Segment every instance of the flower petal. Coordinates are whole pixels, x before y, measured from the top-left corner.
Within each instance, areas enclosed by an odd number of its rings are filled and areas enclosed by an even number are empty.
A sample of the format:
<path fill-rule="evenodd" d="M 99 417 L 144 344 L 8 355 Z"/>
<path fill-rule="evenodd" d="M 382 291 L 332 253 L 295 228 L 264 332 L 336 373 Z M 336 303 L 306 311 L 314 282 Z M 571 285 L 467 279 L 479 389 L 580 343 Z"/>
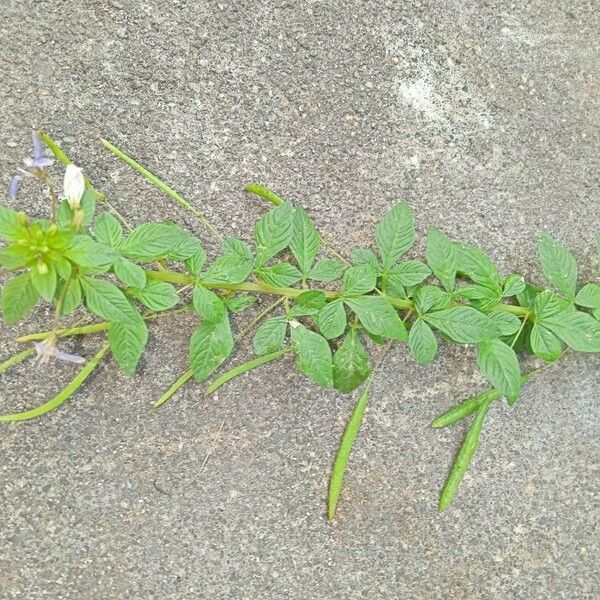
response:
<path fill-rule="evenodd" d="M 11 199 L 15 200 L 17 195 L 19 185 L 22 178 L 22 177 L 18 175 L 13 177 L 10 183 L 9 188 L 9 195 Z"/>
<path fill-rule="evenodd" d="M 67 199 L 72 208 L 78 208 L 85 189 L 85 183 L 83 174 L 81 169 L 73 164 L 68 164 L 65 171 L 63 190 L 63 194 Z"/>

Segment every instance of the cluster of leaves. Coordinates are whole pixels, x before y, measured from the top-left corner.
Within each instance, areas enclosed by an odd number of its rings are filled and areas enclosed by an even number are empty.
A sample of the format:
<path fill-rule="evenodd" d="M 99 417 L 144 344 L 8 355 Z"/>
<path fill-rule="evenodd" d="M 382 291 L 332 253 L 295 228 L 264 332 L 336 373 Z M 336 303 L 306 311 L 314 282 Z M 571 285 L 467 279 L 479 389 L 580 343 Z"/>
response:
<path fill-rule="evenodd" d="M 373 371 L 367 347 L 405 341 L 413 357 L 423 365 L 435 360 L 439 338 L 476 348 L 477 365 L 492 385 L 491 391 L 466 401 L 434 421 L 434 426 L 445 426 L 474 413 L 475 419 L 442 494 L 441 509 L 451 501 L 477 443 L 483 420 L 491 402 L 501 396 L 514 405 L 528 376 L 521 374 L 518 353 L 530 353 L 547 362 L 558 360 L 567 347 L 583 352 L 600 352 L 600 285 L 591 282 L 577 290 L 577 264 L 569 251 L 543 233 L 539 239 L 539 260 L 550 290 L 527 283 L 520 274 L 502 275 L 487 255 L 472 245 L 455 242 L 437 228 L 428 230 L 425 262 L 405 257 L 415 242 L 414 218 L 407 204 L 398 203 L 385 215 L 375 231 L 375 248 L 354 249 L 348 262 L 325 256 L 327 250 L 306 210 L 281 201 L 256 223 L 253 245 L 232 237 L 222 241 L 222 253 L 210 262 L 200 240 L 173 223 L 145 223 L 128 232 L 111 212 L 96 214 L 97 194 L 89 184 L 81 203 L 84 219 L 76 219 L 67 201 L 60 203 L 55 220 L 33 219 L 8 208 L 0 206 L 0 238 L 8 243 L 0 252 L 0 266 L 16 274 L 6 282 L 1 293 L 4 322 L 9 325 L 20 321 L 41 299 L 54 304 L 58 315 L 69 315 L 82 306 L 108 323 L 108 342 L 112 353 L 124 373 L 133 373 L 148 341 L 147 315 L 181 306 L 196 312 L 200 321 L 189 342 L 190 371 L 198 382 L 208 379 L 231 354 L 235 346 L 229 314 L 246 309 L 261 293 L 283 298 L 281 313 L 264 321 L 253 335 L 253 346 L 258 359 L 253 366 L 293 353 L 297 368 L 317 385 L 347 393 L 365 385 L 340 447 L 331 482 L 329 516 L 335 513 L 344 470 L 365 409 Z"/>

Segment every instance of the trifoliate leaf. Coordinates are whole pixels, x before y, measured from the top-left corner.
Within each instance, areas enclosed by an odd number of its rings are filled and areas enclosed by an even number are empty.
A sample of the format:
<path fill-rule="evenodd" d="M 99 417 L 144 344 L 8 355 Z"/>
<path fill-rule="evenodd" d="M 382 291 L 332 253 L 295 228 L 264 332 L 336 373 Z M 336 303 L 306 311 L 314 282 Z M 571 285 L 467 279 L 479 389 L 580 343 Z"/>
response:
<path fill-rule="evenodd" d="M 212 284 L 225 283 L 229 283 L 234 284 L 244 282 L 253 269 L 253 260 L 241 257 L 236 254 L 225 254 L 215 260 L 202 277 L 203 282 Z"/>
<path fill-rule="evenodd" d="M 327 340 L 320 335 L 310 330 L 295 320 L 290 323 L 291 329 L 291 337 L 292 345 L 297 357 L 296 365 L 299 370 L 316 383 L 326 388 L 333 388 L 332 357 L 331 350 Z"/>
<path fill-rule="evenodd" d="M 472 245 L 468 244 L 456 244 L 458 255 L 458 272 L 462 273 L 475 282 L 483 286 L 488 287 L 500 293 L 502 289 L 501 278 L 497 269 L 490 259 L 484 252 Z"/>
<path fill-rule="evenodd" d="M 105 212 L 100 215 L 96 220 L 93 227 L 94 234 L 97 240 L 106 245 L 113 248 L 118 248 L 123 238 L 123 232 L 121 224 L 119 222 L 112 214 Z"/>
<path fill-rule="evenodd" d="M 190 341 L 189 356 L 194 378 L 200 382 L 208 378 L 230 355 L 234 346 L 233 338 L 227 313 L 224 311 L 221 319 L 217 321 L 203 321 L 193 334 Z"/>
<path fill-rule="evenodd" d="M 19 213 L 4 206 L 0 206 L 0 239 L 2 239 L 9 242 L 27 238 L 28 234 L 26 226 L 26 218 L 23 213 Z"/>
<path fill-rule="evenodd" d="M 367 379 L 371 372 L 369 364 L 369 356 L 360 339 L 359 336 L 355 330 L 350 330 L 346 335 L 342 344 L 333 356 L 333 375 L 334 387 L 338 390 L 345 393 L 351 392 L 362 384 Z"/>
<path fill-rule="evenodd" d="M 68 287 L 64 293 L 61 310 L 61 314 L 66 315 L 70 314 L 80 306 L 82 301 L 82 295 L 81 286 L 78 278 L 75 277 L 70 279 L 64 284 Z"/>
<path fill-rule="evenodd" d="M 308 274 L 319 250 L 320 244 L 320 240 L 319 235 L 312 221 L 306 211 L 302 208 L 296 208 L 293 220 L 293 233 L 290 245 L 290 249 L 295 258 L 302 273 L 306 275 Z"/>
<path fill-rule="evenodd" d="M 278 287 L 287 287 L 292 286 L 302 278 L 302 273 L 293 265 L 287 262 L 282 262 L 270 267 L 263 267 L 257 270 L 257 274 L 262 280 L 271 285 Z"/>
<path fill-rule="evenodd" d="M 135 261 L 147 262 L 151 262 L 167 256 L 172 249 L 181 239 L 181 230 L 172 224 L 152 223 L 147 223 L 137 227 L 133 230 L 122 244 L 120 248 L 122 254 Z"/>
<path fill-rule="evenodd" d="M 284 317 L 273 317 L 265 321 L 257 330 L 253 338 L 253 345 L 256 356 L 262 356 L 274 352 L 282 348 L 284 342 L 287 329 L 287 319 Z"/>
<path fill-rule="evenodd" d="M 410 249 L 414 241 L 415 232 L 414 229 L 414 220 L 410 209 L 406 203 L 398 203 L 385 215 L 376 230 L 375 238 L 382 258 L 383 272 L 390 270 L 400 257 L 400 256 Z"/>
<path fill-rule="evenodd" d="M 144 270 L 139 266 L 127 259 L 123 258 L 118 258 L 113 265 L 113 270 L 118 279 L 129 286 L 137 288 L 144 288 L 146 285 L 146 275 Z"/>
<path fill-rule="evenodd" d="M 545 233 L 541 233 L 538 242 L 538 253 L 539 259 L 544 275 L 548 281 L 568 298 L 574 298 L 578 271 L 576 262 L 573 256 L 566 247 L 556 242 Z"/>
<path fill-rule="evenodd" d="M 304 292 L 296 298 L 293 305 L 290 310 L 290 316 L 294 317 L 303 316 L 314 316 L 325 306 L 326 300 L 325 292 L 314 290 L 310 291 Z"/>
<path fill-rule="evenodd" d="M 422 364 L 426 364 L 430 362 L 434 359 L 437 352 L 437 341 L 433 332 L 429 326 L 421 318 L 413 323 L 410 329 L 408 339 L 409 348 L 417 361 Z"/>
<path fill-rule="evenodd" d="M 342 281 L 342 293 L 344 297 L 359 296 L 367 293 L 371 291 L 376 287 L 377 281 L 377 271 L 370 265 L 361 265 L 349 267 L 344 273 Z"/>
<path fill-rule="evenodd" d="M 340 336 L 345 331 L 347 323 L 346 312 L 342 300 L 334 300 L 323 307 L 318 314 L 317 318 L 317 322 L 319 329 L 324 337 L 328 339 L 333 339 Z"/>
<path fill-rule="evenodd" d="M 592 283 L 588 283 L 580 290 L 575 299 L 577 305 L 593 309 L 600 308 L 600 285 Z"/>
<path fill-rule="evenodd" d="M 510 297 L 515 296 L 521 293 L 525 290 L 526 284 L 523 276 L 516 274 L 511 274 L 504 279 L 502 293 L 502 297 Z"/>
<path fill-rule="evenodd" d="M 176 290 L 173 285 L 165 282 L 155 281 L 149 281 L 143 289 L 136 289 L 132 291 L 133 296 L 145 305 L 145 306 L 154 311 L 160 311 L 169 309 L 176 305 L 179 301 L 179 297 Z"/>
<path fill-rule="evenodd" d="M 364 248 L 359 248 L 352 251 L 351 257 L 353 264 L 358 265 L 364 265 L 364 264 L 372 266 L 374 269 L 379 270 L 380 266 L 378 258 L 372 250 Z"/>
<path fill-rule="evenodd" d="M 196 312 L 206 321 L 221 321 L 225 312 L 225 305 L 219 296 L 210 290 L 199 284 L 195 286 L 193 293 L 193 305 Z"/>
<path fill-rule="evenodd" d="M 530 333 L 530 344 L 532 352 L 537 356 L 543 360 L 550 362 L 557 360 L 563 354 L 563 346 L 558 337 L 548 329 L 536 322 L 532 327 Z"/>
<path fill-rule="evenodd" d="M 477 363 L 480 370 L 489 380 L 495 389 L 505 396 L 510 403 L 514 403 L 519 395 L 521 387 L 521 374 L 518 359 L 513 349 L 499 339 L 480 342 L 477 353 Z"/>
<path fill-rule="evenodd" d="M 56 290 L 57 282 L 57 275 L 54 266 L 50 264 L 44 266 L 44 270 L 40 271 L 39 265 L 34 266 L 31 270 L 31 281 L 41 297 L 48 301 L 52 301 Z"/>
<path fill-rule="evenodd" d="M 227 298 L 225 301 L 228 310 L 232 312 L 240 312 L 244 310 L 256 302 L 257 300 L 256 296 L 244 295 L 240 295 L 232 298 Z"/>
<path fill-rule="evenodd" d="M 540 320 L 539 323 L 550 330 L 571 348 L 577 351 L 586 352 L 600 352 L 600 323 L 589 314 L 574 310 L 568 309 Z"/>
<path fill-rule="evenodd" d="M 8 280 L 4 285 L 1 298 L 5 324 L 12 325 L 18 322 L 28 313 L 32 310 L 39 300 L 40 295 L 32 283 L 31 278 L 29 273 L 23 273 Z"/>
<path fill-rule="evenodd" d="M 391 304 L 385 297 L 379 296 L 363 296 L 356 298 L 348 299 L 344 300 L 347 305 L 356 315 L 365 329 L 370 333 L 376 336 L 382 336 L 391 339 L 406 341 L 407 337 L 406 329 L 397 312 Z"/>
<path fill-rule="evenodd" d="M 430 270 L 423 262 L 416 260 L 408 260 L 400 263 L 389 271 L 386 276 L 389 278 L 394 276 L 401 285 L 408 287 L 418 285 L 431 274 Z"/>
<path fill-rule="evenodd" d="M 139 320 L 140 316 L 120 289 L 108 281 L 87 276 L 82 276 L 80 280 L 86 306 L 90 311 L 106 320 L 113 322 L 129 323 L 135 325 Z"/>
<path fill-rule="evenodd" d="M 345 267 L 340 261 L 333 259 L 326 259 L 321 259 L 315 263 L 308 276 L 308 279 L 316 281 L 328 282 L 336 280 L 342 277 Z"/>
<path fill-rule="evenodd" d="M 65 257 L 76 264 L 85 268 L 96 269 L 101 271 L 106 270 L 119 258 L 117 253 L 112 249 L 104 244 L 96 242 L 86 235 L 76 235 L 73 239 L 69 247 L 65 249 L 63 253 Z"/>
<path fill-rule="evenodd" d="M 439 229 L 433 228 L 428 230 L 426 256 L 428 265 L 447 291 L 452 291 L 454 287 L 455 279 L 458 267 L 458 253 L 455 245 L 449 237 Z"/>
<path fill-rule="evenodd" d="M 415 306 L 420 314 L 423 314 L 431 310 L 440 310 L 448 307 L 452 300 L 452 296 L 437 286 L 429 285 L 424 285 L 417 290 L 414 296 L 414 300 Z"/>
<path fill-rule="evenodd" d="M 291 204 L 286 202 L 265 214 L 258 222 L 256 226 L 255 237 L 257 252 L 256 262 L 257 266 L 262 266 L 270 259 L 288 246 L 292 238 L 293 232 L 293 226 L 294 210 Z"/>
<path fill-rule="evenodd" d="M 127 374 L 133 373 L 142 355 L 148 339 L 148 331 L 144 320 L 140 318 L 136 323 L 113 323 L 108 332 L 108 340 L 111 350 L 121 369 Z"/>
<path fill-rule="evenodd" d="M 470 307 L 464 306 L 428 313 L 422 316 L 428 323 L 441 331 L 457 343 L 468 344 L 480 342 L 484 340 L 488 337 L 490 328 L 488 319 L 486 315 Z"/>

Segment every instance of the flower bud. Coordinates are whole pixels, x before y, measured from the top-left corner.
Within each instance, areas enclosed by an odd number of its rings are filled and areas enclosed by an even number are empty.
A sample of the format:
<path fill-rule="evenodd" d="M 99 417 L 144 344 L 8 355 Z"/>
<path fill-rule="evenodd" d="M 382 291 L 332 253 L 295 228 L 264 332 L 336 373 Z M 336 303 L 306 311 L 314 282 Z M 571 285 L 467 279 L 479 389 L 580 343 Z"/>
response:
<path fill-rule="evenodd" d="M 38 261 L 37 266 L 38 273 L 41 275 L 48 273 L 48 266 L 42 261 Z"/>
<path fill-rule="evenodd" d="M 63 187 L 63 194 L 72 209 L 74 210 L 80 206 L 80 202 L 85 190 L 85 181 L 81 169 L 73 164 L 69 164 L 66 168 Z"/>

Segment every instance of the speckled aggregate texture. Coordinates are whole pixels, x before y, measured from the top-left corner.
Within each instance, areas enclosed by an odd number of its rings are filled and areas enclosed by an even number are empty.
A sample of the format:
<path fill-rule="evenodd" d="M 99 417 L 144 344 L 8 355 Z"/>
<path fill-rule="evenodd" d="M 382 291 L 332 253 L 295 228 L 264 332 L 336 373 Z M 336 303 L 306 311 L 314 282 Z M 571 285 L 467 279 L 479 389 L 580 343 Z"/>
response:
<path fill-rule="evenodd" d="M 110 138 L 170 182 L 227 234 L 250 238 L 252 225 L 266 207 L 242 191 L 248 181 L 259 181 L 310 211 L 322 232 L 340 248 L 371 243 L 375 224 L 396 200 L 407 200 L 416 214 L 420 239 L 413 255 L 421 254 L 426 227 L 437 225 L 456 238 L 480 244 L 508 273 L 516 271 L 539 281 L 534 236 L 541 227 L 574 249 L 585 279 L 598 278 L 593 239 L 600 231 L 600 19 L 596 3 L 582 0 L 501 1 L 249 1 L 3 0 L 0 4 L 0 183 L 4 187 L 29 146 L 29 129 L 40 126 L 54 136 L 133 223 L 170 217 L 200 235 L 213 255 L 219 248 L 199 224 L 99 146 L 99 136 Z M 433 417 L 484 383 L 476 371 L 473 351 L 443 344 L 440 359 L 429 368 L 416 365 L 402 345 L 393 348 L 374 387 L 364 426 L 354 451 L 336 522 L 328 525 L 324 513 L 329 468 L 354 399 L 316 388 L 295 371 L 289 358 L 238 379 L 207 399 L 198 385 L 189 385 L 159 412 L 149 412 L 149 405 L 186 367 L 187 338 L 196 320 L 189 316 L 155 323 L 143 362 L 134 377 L 122 376 L 109 358 L 74 399 L 42 420 L 0 428 L 0 597 L 8 599 L 300 599 L 590 599 L 600 597 L 599 553 L 600 371 L 597 356 L 570 356 L 528 385 L 515 408 L 498 402 L 489 413 L 479 451 L 452 507 L 440 516 L 435 509 L 438 493 L 467 425 L 436 431 L 427 426 Z M 74 367 L 55 364 L 40 370 L 26 363 L 1 377 L 1 412 L 36 406 L 72 376 Z M 14 336 L 48 326 L 51 308 L 41 306 L 26 324 L 0 330 L 0 357 L 16 352 Z M 45 199 L 27 184 L 17 204 L 44 215 Z M 102 341 L 94 337 L 66 342 L 65 349 L 91 357 Z M 232 361 L 250 356 L 247 340 Z M 237 329 L 249 316 L 234 318 Z"/>

